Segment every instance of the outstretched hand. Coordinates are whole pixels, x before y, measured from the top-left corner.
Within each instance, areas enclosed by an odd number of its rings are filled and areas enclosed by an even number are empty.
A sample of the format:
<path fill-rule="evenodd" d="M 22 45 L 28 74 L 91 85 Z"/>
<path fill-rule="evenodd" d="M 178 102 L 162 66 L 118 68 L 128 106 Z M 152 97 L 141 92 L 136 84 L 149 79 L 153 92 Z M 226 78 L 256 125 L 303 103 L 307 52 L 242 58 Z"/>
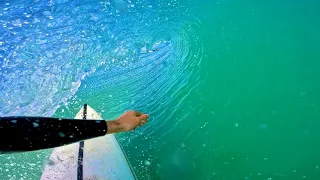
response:
<path fill-rule="evenodd" d="M 138 127 L 142 126 L 142 125 L 146 124 L 149 117 L 149 114 L 143 114 L 143 113 L 131 110 L 132 111 L 128 111 L 123 114 L 117 119 L 113 121 L 107 121 L 108 130 L 107 132 L 108 134 L 127 131 L 134 130 Z"/>

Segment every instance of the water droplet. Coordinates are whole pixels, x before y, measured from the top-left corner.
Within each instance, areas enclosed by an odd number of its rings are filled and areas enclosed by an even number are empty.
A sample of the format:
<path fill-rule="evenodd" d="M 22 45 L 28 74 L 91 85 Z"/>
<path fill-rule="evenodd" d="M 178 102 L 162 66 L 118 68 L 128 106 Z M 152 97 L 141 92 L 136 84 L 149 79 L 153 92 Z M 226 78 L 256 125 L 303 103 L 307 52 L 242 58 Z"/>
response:
<path fill-rule="evenodd" d="M 63 137 L 65 137 L 65 134 L 61 132 L 60 133 L 59 131 L 58 136 Z"/>
<path fill-rule="evenodd" d="M 39 124 L 34 122 L 33 123 L 34 128 L 35 127 L 39 127 Z"/>
<path fill-rule="evenodd" d="M 144 164 L 147 166 L 148 166 L 152 163 L 150 161 L 146 160 Z"/>
<path fill-rule="evenodd" d="M 185 148 L 186 146 L 183 142 L 181 145 L 181 148 Z"/>
<path fill-rule="evenodd" d="M 302 96 L 306 95 L 306 92 L 300 92 L 301 97 Z"/>
<path fill-rule="evenodd" d="M 141 48 L 140 52 L 142 53 L 146 53 L 147 51 L 146 46 L 145 46 Z"/>
<path fill-rule="evenodd" d="M 296 173 L 297 172 L 296 169 L 293 169 L 292 172 Z"/>
<path fill-rule="evenodd" d="M 73 135 L 70 135 L 69 138 L 73 138 Z"/>
<path fill-rule="evenodd" d="M 20 19 L 17 19 L 13 21 L 12 24 L 14 26 L 18 27 L 22 27 L 22 24 Z"/>
<path fill-rule="evenodd" d="M 39 23 L 41 21 L 37 18 L 34 18 L 33 21 L 33 23 Z"/>
<path fill-rule="evenodd" d="M 265 156 L 264 160 L 268 160 L 267 156 L 266 158 Z"/>
<path fill-rule="evenodd" d="M 239 125 L 240 124 L 236 123 L 235 122 L 234 127 L 238 127 Z"/>
<path fill-rule="evenodd" d="M 306 179 L 307 177 L 306 176 L 302 176 L 302 179 Z"/>
<path fill-rule="evenodd" d="M 260 123 L 259 128 L 264 129 L 265 129 L 269 126 L 266 124 L 261 124 Z"/>
<path fill-rule="evenodd" d="M 55 164 L 56 163 L 52 160 L 50 158 L 47 162 L 48 165 L 51 166 Z"/>
<path fill-rule="evenodd" d="M 272 180 L 272 178 L 268 178 L 267 180 Z"/>

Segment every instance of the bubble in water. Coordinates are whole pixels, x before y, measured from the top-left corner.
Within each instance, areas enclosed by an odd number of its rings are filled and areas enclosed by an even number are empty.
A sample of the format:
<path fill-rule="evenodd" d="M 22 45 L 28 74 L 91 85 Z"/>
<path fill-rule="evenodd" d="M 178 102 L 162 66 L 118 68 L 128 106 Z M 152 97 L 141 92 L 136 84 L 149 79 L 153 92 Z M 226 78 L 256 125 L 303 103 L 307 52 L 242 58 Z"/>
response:
<path fill-rule="evenodd" d="M 58 135 L 58 136 L 63 137 L 65 137 L 65 134 L 63 132 L 59 132 Z"/>
<path fill-rule="evenodd" d="M 39 124 L 35 122 L 33 122 L 33 126 L 35 127 L 39 127 Z"/>

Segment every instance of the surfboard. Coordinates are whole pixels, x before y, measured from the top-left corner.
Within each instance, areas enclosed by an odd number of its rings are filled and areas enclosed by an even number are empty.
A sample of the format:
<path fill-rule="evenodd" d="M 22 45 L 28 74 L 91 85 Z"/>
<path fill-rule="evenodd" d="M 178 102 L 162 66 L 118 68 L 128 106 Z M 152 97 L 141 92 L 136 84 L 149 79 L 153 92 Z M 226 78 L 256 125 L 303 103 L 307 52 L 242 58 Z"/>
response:
<path fill-rule="evenodd" d="M 136 179 L 135 175 L 126 156 L 116 138 L 114 135 L 110 134 L 92 139 L 55 148 L 52 152 L 47 163 L 45 164 L 43 172 L 41 176 L 41 180 L 113 180 L 132 180 Z M 95 120 L 102 120 L 103 118 L 91 107 L 85 104 L 77 114 L 74 119 Z"/>

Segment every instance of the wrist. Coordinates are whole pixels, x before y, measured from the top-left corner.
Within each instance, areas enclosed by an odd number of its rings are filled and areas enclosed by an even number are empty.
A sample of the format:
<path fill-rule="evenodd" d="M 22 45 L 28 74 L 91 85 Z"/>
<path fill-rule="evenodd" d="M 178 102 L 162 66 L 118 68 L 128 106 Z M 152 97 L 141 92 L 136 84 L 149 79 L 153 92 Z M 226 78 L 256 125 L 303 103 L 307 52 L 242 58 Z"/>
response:
<path fill-rule="evenodd" d="M 123 127 L 122 129 L 121 125 L 118 120 L 112 120 L 110 121 L 106 121 L 107 127 L 107 134 L 109 134 L 118 133 L 123 131 Z"/>

